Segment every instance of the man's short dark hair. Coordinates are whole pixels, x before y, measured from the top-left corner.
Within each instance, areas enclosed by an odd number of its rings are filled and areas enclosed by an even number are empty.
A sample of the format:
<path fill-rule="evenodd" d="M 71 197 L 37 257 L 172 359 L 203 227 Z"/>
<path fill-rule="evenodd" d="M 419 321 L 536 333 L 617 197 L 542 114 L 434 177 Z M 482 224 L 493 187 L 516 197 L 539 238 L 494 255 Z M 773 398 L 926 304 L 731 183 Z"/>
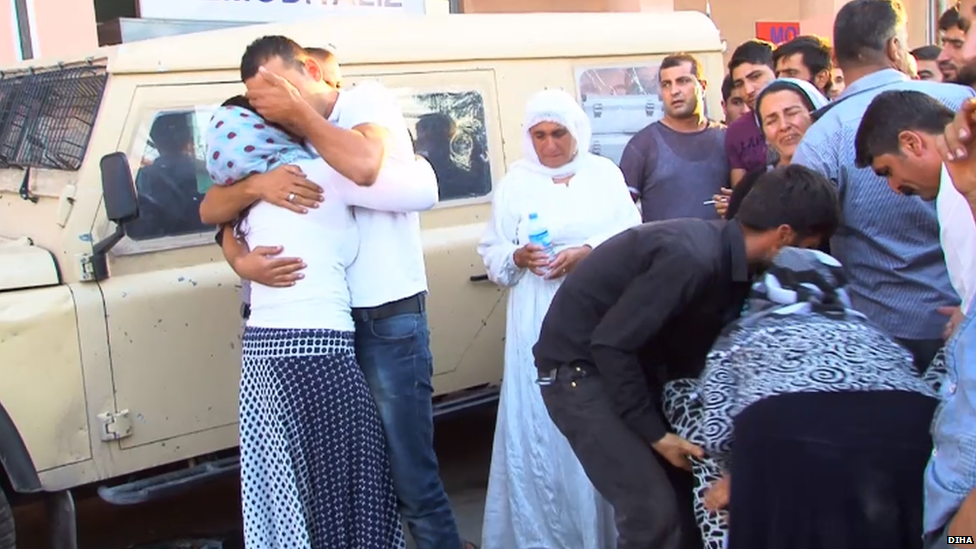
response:
<path fill-rule="evenodd" d="M 937 61 L 942 49 L 936 45 L 926 45 L 913 49 L 910 53 L 919 61 Z"/>
<path fill-rule="evenodd" d="M 315 47 L 304 47 L 306 54 L 312 57 L 321 62 L 326 62 L 331 60 L 335 57 L 335 53 L 329 49 L 325 48 Z"/>
<path fill-rule="evenodd" d="M 729 62 L 728 67 L 730 73 L 741 64 L 766 65 L 775 71 L 775 66 L 773 62 L 773 53 L 774 47 L 771 42 L 758 39 L 751 39 L 738 46 L 734 51 Z"/>
<path fill-rule="evenodd" d="M 691 72 L 700 82 L 703 78 L 703 73 L 701 65 L 697 58 L 690 54 L 682 52 L 670 55 L 664 58 L 661 63 L 659 68 L 659 81 L 661 77 L 660 71 L 671 68 L 679 67 L 687 63 L 691 65 Z"/>
<path fill-rule="evenodd" d="M 253 77 L 258 73 L 258 69 L 273 58 L 279 58 L 286 64 L 293 64 L 297 67 L 303 67 L 307 53 L 298 43 L 284 36 L 275 35 L 273 36 L 264 36 L 254 41 L 246 48 L 241 61 L 241 80 L 245 81 Z"/>
<path fill-rule="evenodd" d="M 904 8 L 900 0 L 853 0 L 842 7 L 836 15 L 833 30 L 834 52 L 838 63 L 842 68 L 846 65 L 857 67 L 882 62 L 885 58 L 888 42 L 897 35 L 898 31 L 905 26 L 906 16 Z"/>
<path fill-rule="evenodd" d="M 832 50 L 830 44 L 823 38 L 813 35 L 803 35 L 795 38 L 777 47 L 773 53 L 773 61 L 774 67 L 781 59 L 790 57 L 797 54 L 802 54 L 802 61 L 813 77 L 823 71 L 832 69 Z"/>
<path fill-rule="evenodd" d="M 896 154 L 900 153 L 899 135 L 904 131 L 912 131 L 934 135 L 941 134 L 948 123 L 952 121 L 954 113 L 938 100 L 924 93 L 904 90 L 892 90 L 881 93 L 873 99 L 863 116 L 854 141 L 855 153 L 855 165 L 859 168 L 871 166 L 877 157 L 887 154 Z"/>
<path fill-rule="evenodd" d="M 735 217 L 745 229 L 760 232 L 772 230 L 782 225 L 789 225 L 801 239 L 815 236 L 825 239 L 832 237 L 840 222 L 841 210 L 837 192 L 833 184 L 822 175 L 802 165 L 795 164 L 776 168 L 760 176 L 749 193 L 744 199 Z"/>
<path fill-rule="evenodd" d="M 722 92 L 723 100 L 727 102 L 731 97 L 734 88 L 734 84 L 732 79 L 731 74 L 727 74 L 723 79 L 722 88 Z"/>
<path fill-rule="evenodd" d="M 939 17 L 938 24 L 939 30 L 945 32 L 955 28 L 963 31 L 967 31 L 967 26 L 965 21 L 960 16 L 960 3 L 956 1 L 955 5 L 949 8 Z"/>

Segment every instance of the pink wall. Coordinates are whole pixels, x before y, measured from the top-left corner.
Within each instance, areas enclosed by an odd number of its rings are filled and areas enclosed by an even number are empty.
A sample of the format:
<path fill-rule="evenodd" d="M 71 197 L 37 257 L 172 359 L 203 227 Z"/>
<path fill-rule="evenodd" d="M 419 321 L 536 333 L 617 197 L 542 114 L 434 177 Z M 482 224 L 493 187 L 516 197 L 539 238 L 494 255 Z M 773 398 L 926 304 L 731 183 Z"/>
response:
<path fill-rule="evenodd" d="M 98 46 L 96 25 L 93 0 L 27 0 L 28 5 L 32 5 L 32 23 L 31 28 L 34 46 L 34 57 L 48 59 L 89 52 Z M 0 11 L 0 66 L 12 64 L 20 60 L 18 44 L 19 40 L 12 0 L 8 0 Z"/>
<path fill-rule="evenodd" d="M 7 5 L 0 8 L 0 65 L 4 65 L 19 59 L 17 43 L 16 24 L 11 0 Z"/>

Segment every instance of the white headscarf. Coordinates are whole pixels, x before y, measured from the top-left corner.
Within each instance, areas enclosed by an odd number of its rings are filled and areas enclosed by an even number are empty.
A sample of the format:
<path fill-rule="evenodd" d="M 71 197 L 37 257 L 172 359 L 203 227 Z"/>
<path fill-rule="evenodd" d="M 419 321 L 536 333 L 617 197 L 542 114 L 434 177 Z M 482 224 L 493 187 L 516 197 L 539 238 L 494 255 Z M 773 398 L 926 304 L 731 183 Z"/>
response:
<path fill-rule="evenodd" d="M 829 104 L 829 100 L 823 94 L 816 86 L 807 81 L 795 78 L 787 77 L 782 77 L 769 82 L 760 92 L 756 99 L 754 115 L 758 124 L 759 128 L 763 128 L 760 113 L 760 105 L 770 86 L 777 83 L 783 83 L 791 85 L 793 90 L 804 95 L 813 107 L 812 113 Z"/>
<path fill-rule="evenodd" d="M 512 164 L 511 169 L 523 169 L 552 178 L 558 178 L 574 175 L 591 154 L 589 151 L 592 135 L 591 125 L 588 117 L 572 95 L 562 90 L 554 89 L 547 89 L 534 94 L 528 101 L 522 129 L 523 135 L 522 140 L 523 158 Z M 541 122 L 549 122 L 558 124 L 566 128 L 575 139 L 577 149 L 575 155 L 570 162 L 557 168 L 546 167 L 540 161 L 534 146 L 530 129 Z"/>

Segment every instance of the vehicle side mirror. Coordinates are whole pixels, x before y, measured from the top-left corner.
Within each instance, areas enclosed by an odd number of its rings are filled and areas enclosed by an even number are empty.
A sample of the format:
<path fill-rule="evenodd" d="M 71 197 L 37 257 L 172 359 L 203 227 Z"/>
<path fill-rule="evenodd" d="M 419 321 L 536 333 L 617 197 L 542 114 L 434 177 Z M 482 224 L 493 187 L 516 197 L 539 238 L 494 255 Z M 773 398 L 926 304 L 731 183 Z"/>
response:
<path fill-rule="evenodd" d="M 108 219 L 116 224 L 114 232 L 94 245 L 89 260 L 88 274 L 92 280 L 99 281 L 109 277 L 107 254 L 125 235 L 125 224 L 138 218 L 138 200 L 132 176 L 126 155 L 120 151 L 102 157 L 100 164 L 104 202 Z"/>
<path fill-rule="evenodd" d="M 138 216 L 138 200 L 128 160 L 125 154 L 121 152 L 115 152 L 102 157 L 100 162 L 103 196 L 108 219 L 119 225 L 135 220 Z"/>

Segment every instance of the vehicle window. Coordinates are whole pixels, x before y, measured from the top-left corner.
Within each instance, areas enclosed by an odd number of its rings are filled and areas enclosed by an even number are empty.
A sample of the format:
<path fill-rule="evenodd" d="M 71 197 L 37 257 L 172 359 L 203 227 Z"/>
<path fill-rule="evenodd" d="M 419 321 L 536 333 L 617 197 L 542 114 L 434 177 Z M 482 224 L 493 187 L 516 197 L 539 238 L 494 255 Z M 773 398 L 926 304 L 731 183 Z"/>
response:
<path fill-rule="evenodd" d="M 593 133 L 591 152 L 609 158 L 618 164 L 625 145 L 634 134 L 663 116 L 658 80 L 659 64 L 654 63 L 639 66 L 625 65 L 587 68 L 583 67 L 576 70 L 577 83 L 580 102 L 591 121 Z"/>
<path fill-rule="evenodd" d="M 428 159 L 437 175 L 440 201 L 479 197 L 486 195 L 491 191 L 491 176 L 488 156 L 485 114 L 483 97 L 477 90 L 422 92 L 408 88 L 393 88 L 397 94 L 414 143 L 416 153 Z"/>
<path fill-rule="evenodd" d="M 0 78 L 0 167 L 32 167 L 65 170 L 79 170 L 86 153 L 95 120 L 100 107 L 107 76 L 103 66 L 93 64 L 80 67 L 60 68 Z"/>
<path fill-rule="evenodd" d="M 130 158 L 139 159 L 139 167 L 134 175 L 139 204 L 139 218 L 127 226 L 127 235 L 134 240 L 144 240 L 209 232 L 215 229 L 202 223 L 199 218 L 199 205 L 211 183 L 205 161 L 205 131 L 215 107 L 159 111 L 148 114 L 130 149 Z"/>

